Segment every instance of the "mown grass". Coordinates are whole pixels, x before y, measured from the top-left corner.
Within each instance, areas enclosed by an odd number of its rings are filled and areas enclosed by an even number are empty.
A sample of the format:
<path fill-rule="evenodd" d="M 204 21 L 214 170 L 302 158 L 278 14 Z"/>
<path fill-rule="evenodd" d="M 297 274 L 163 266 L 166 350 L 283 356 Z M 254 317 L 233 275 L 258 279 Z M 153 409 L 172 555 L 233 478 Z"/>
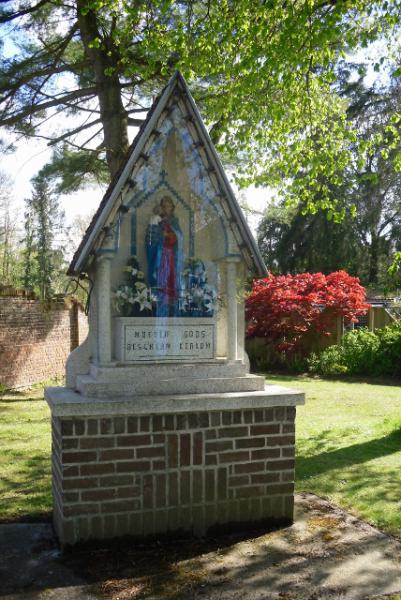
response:
<path fill-rule="evenodd" d="M 298 491 L 309 491 L 328 498 L 388 532 L 401 535 L 401 387 L 395 383 L 336 381 L 299 377 L 268 375 L 266 381 L 300 389 L 306 393 L 306 405 L 297 409 L 297 435 L 296 486 Z M 41 387 L 27 392 L 0 394 L 0 520 L 43 518 L 51 512 L 50 416 Z"/>
<path fill-rule="evenodd" d="M 306 395 L 306 404 L 297 409 L 296 491 L 309 491 L 325 497 L 379 527 L 393 534 L 401 535 L 401 383 L 377 381 L 342 381 L 322 380 L 311 378 L 267 375 L 268 382 L 280 384 L 304 391 Z"/>
<path fill-rule="evenodd" d="M 50 417 L 49 409 L 43 398 L 43 386 L 24 392 L 3 392 L 0 396 L 0 521 L 15 520 L 42 519 L 49 516 L 52 508 L 51 487 L 51 469 L 50 454 L 51 450 Z"/>

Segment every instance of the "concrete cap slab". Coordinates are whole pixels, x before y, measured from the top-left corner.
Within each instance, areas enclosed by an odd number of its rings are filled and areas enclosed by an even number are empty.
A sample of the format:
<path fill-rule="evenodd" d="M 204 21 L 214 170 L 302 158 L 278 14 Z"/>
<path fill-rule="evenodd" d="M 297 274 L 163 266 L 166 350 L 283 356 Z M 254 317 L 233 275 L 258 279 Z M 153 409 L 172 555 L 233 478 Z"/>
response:
<path fill-rule="evenodd" d="M 58 387 L 50 387 L 45 389 L 45 397 L 53 416 L 65 417 L 72 416 L 101 416 L 111 414 L 127 415 L 138 414 L 164 414 L 172 412 L 179 413 L 203 411 L 236 410 L 264 408 L 279 406 L 290 406 L 303 405 L 305 401 L 305 395 L 298 391 L 276 385 L 266 385 L 263 391 L 247 392 L 213 393 L 152 396 L 144 396 L 99 398 L 89 398 L 68 388 Z"/>

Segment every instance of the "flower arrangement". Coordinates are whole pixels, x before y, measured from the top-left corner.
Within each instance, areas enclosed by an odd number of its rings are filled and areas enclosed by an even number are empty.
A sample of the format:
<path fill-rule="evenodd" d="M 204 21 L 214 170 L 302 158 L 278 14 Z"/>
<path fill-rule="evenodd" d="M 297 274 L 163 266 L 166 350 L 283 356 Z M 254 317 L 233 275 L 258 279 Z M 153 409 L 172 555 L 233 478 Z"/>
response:
<path fill-rule="evenodd" d="M 140 266 L 136 256 L 132 256 L 128 261 L 124 271 L 127 275 L 129 279 L 129 283 L 133 285 L 137 282 L 143 282 L 145 277 L 143 271 L 140 270 Z"/>
<path fill-rule="evenodd" d="M 214 311 L 217 301 L 217 295 L 214 289 L 210 285 L 206 285 L 203 287 L 194 287 L 186 291 L 182 304 L 183 312 L 183 316 L 196 316 L 213 317 Z"/>
<path fill-rule="evenodd" d="M 152 308 L 155 301 L 150 288 L 148 288 L 144 282 L 144 273 L 140 269 L 139 262 L 135 256 L 129 259 L 124 270 L 126 277 L 126 283 L 120 285 L 114 292 L 114 304 L 117 311 L 125 316 L 150 316 L 152 313 Z"/>
<path fill-rule="evenodd" d="M 133 290 L 130 286 L 126 285 L 121 285 L 114 291 L 114 304 L 117 311 L 124 314 L 129 312 L 134 303 L 134 295 Z"/>
<path fill-rule="evenodd" d="M 207 276 L 205 266 L 202 260 L 197 258 L 191 258 L 186 261 L 183 273 L 185 281 L 185 290 L 182 305 L 183 316 L 195 316 L 212 317 L 217 301 L 217 295 L 215 289 L 207 283 Z"/>

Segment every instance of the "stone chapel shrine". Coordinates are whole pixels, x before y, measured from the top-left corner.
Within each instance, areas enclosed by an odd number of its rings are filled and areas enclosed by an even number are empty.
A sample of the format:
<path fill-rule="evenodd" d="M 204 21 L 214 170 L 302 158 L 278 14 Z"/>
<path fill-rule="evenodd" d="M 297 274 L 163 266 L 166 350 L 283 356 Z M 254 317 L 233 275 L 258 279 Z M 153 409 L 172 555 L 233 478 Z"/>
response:
<path fill-rule="evenodd" d="M 91 539 L 153 535 L 181 530 L 201 536 L 211 531 L 293 522 L 295 407 L 305 401 L 301 393 L 265 383 L 264 377 L 250 374 L 245 349 L 244 299 L 250 278 L 266 275 L 265 266 L 183 77 L 177 71 L 156 100 L 131 147 L 125 164 L 111 183 L 69 267 L 70 277 L 86 276 L 90 284 L 89 331 L 86 341 L 69 355 L 66 368 L 66 387 L 46 388 L 46 398 L 52 412 L 54 525 L 62 547 Z"/>

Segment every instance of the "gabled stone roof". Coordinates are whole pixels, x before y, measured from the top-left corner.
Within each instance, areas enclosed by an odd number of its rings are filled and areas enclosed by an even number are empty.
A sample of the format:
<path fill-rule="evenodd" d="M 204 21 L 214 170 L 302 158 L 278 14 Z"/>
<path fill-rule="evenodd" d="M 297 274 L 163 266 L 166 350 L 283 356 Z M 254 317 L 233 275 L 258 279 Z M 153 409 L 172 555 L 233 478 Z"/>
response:
<path fill-rule="evenodd" d="M 168 105 L 174 95 L 178 94 L 180 98 L 185 100 L 188 111 L 188 120 L 195 128 L 201 144 L 218 182 L 219 196 L 226 200 L 231 215 L 230 225 L 249 269 L 257 276 L 265 276 L 267 271 L 255 241 L 225 173 L 222 165 L 186 83 L 181 74 L 177 70 L 150 109 L 145 120 L 142 125 L 129 150 L 127 159 L 110 184 L 81 242 L 74 255 L 68 270 L 67 274 L 73 276 L 84 272 L 87 268 L 89 258 L 108 225 L 108 221 L 113 210 L 119 202 L 120 194 L 129 180 L 132 171 L 137 161 L 141 159 L 141 155 L 163 111 L 168 109 Z"/>

